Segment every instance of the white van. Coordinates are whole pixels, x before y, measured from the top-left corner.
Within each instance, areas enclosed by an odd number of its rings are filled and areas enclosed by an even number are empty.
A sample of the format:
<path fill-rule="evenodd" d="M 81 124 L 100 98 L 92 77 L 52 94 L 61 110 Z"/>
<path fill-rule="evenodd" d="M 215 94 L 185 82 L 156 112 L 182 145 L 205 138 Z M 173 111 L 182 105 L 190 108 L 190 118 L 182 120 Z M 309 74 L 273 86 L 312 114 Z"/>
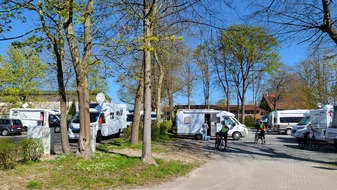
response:
<path fill-rule="evenodd" d="M 103 137 L 107 137 L 113 135 L 119 137 L 122 130 L 127 127 L 126 122 L 126 104 L 119 104 L 105 103 L 97 104 L 99 103 L 90 104 L 90 126 L 96 128 L 96 141 L 99 142 L 101 141 Z M 70 140 L 79 138 L 80 126 L 80 116 L 78 111 L 70 122 L 68 128 L 68 137 Z M 102 120 L 102 125 L 99 124 L 100 117 Z"/>
<path fill-rule="evenodd" d="M 297 130 L 294 136 L 297 138 L 302 138 L 304 137 L 304 133 L 311 130 L 310 128 L 314 129 L 316 141 L 317 140 L 321 141 L 325 141 L 325 130 L 330 127 L 330 126 L 332 122 L 332 118 L 333 106 L 329 105 L 325 105 L 323 108 L 315 110 L 310 110 L 310 124 L 305 128 Z"/>
<path fill-rule="evenodd" d="M 282 133 L 289 135 L 291 134 L 292 127 L 297 125 L 301 119 L 302 120 L 304 117 L 304 113 L 308 111 L 309 110 L 302 109 L 298 109 L 296 110 L 289 110 L 275 111 L 274 113 L 273 130 L 278 132 L 279 134 Z"/>
<path fill-rule="evenodd" d="M 207 121 L 209 126 L 207 134 L 211 136 L 215 136 L 217 132 L 221 130 L 222 126 L 221 122 L 224 121 L 230 128 L 228 135 L 234 138 L 233 139 L 237 140 L 244 137 L 248 135 L 248 130 L 245 125 L 241 124 L 236 118 L 235 120 L 234 114 L 226 111 L 215 110 L 211 109 L 183 109 L 177 111 L 176 115 L 175 124 L 177 129 L 177 135 L 185 135 L 194 136 L 198 140 L 202 139 L 201 129 L 203 122 Z"/>
<path fill-rule="evenodd" d="M 10 108 L 10 113 L 9 118 L 16 119 L 20 119 L 23 125 L 24 132 L 25 131 L 30 127 L 41 125 L 42 126 L 46 125 L 45 124 L 45 122 L 49 122 L 49 127 L 53 127 L 55 131 L 57 133 L 61 131 L 60 126 L 60 112 L 56 110 L 45 109 L 31 108 L 12 108 L 11 110 Z M 44 117 L 44 116 L 48 115 L 48 119 Z"/>
<path fill-rule="evenodd" d="M 126 121 L 127 127 L 129 127 L 133 121 L 134 115 L 134 111 L 128 110 L 127 109 L 126 117 Z M 151 111 L 151 120 L 153 121 L 157 120 L 157 113 L 153 111 Z M 141 114 L 140 118 L 142 121 L 144 117 L 143 112 L 142 110 L 140 113 Z"/>
<path fill-rule="evenodd" d="M 310 111 L 308 111 L 304 113 L 304 115 L 305 117 L 300 121 L 299 122 L 297 125 L 292 127 L 291 136 L 294 136 L 295 138 L 295 134 L 298 130 L 307 129 L 307 127 L 311 122 Z"/>

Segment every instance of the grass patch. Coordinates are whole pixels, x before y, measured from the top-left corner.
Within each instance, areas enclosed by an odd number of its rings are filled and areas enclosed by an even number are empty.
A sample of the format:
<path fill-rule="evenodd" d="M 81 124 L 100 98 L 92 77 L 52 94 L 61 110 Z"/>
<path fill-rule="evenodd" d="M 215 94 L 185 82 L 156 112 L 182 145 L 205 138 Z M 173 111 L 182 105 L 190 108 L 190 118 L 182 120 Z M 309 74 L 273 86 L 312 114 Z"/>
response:
<path fill-rule="evenodd" d="M 189 172 L 198 166 L 192 163 L 184 163 L 180 161 L 166 161 L 162 159 L 155 159 L 159 166 L 144 164 L 139 157 L 130 157 L 112 153 L 112 150 L 128 148 L 135 149 L 141 149 L 141 145 L 133 147 L 128 143 L 122 140 L 116 142 L 98 146 L 95 157 L 90 160 L 83 159 L 78 157 L 73 153 L 66 155 L 60 155 L 55 159 L 48 161 L 42 161 L 25 165 L 20 163 L 14 170 L 6 171 L 0 171 L 0 175 L 7 184 L 14 189 L 92 189 L 127 188 L 141 186 L 167 180 L 177 176 L 183 175 Z M 152 143 L 152 152 L 161 152 L 165 153 L 169 152 L 159 143 Z M 22 179 L 17 184 L 17 178 Z"/>

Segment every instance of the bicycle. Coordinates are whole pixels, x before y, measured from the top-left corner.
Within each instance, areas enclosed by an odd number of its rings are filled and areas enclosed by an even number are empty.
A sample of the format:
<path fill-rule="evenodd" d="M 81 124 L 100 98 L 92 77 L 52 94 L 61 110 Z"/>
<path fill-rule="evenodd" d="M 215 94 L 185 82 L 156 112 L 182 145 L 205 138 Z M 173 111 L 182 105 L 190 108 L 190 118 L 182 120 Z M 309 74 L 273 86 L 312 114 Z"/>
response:
<path fill-rule="evenodd" d="M 229 148 L 228 147 L 228 146 L 224 139 L 223 140 L 222 135 L 218 134 L 216 136 L 215 144 L 215 148 L 219 150 L 223 150 L 222 151 Z"/>
<path fill-rule="evenodd" d="M 255 134 L 254 140 L 254 144 L 257 144 L 259 140 L 260 139 L 261 139 L 261 143 L 264 144 L 266 143 L 265 137 L 262 137 L 262 134 L 260 130 L 257 130 Z"/>
<path fill-rule="evenodd" d="M 304 146 L 309 146 L 311 150 L 316 151 L 318 151 L 320 149 L 320 145 L 317 141 L 315 137 L 314 130 L 309 131 L 305 132 L 304 137 L 304 138 L 299 140 L 298 145 L 300 149 L 304 149 L 306 147 Z"/>

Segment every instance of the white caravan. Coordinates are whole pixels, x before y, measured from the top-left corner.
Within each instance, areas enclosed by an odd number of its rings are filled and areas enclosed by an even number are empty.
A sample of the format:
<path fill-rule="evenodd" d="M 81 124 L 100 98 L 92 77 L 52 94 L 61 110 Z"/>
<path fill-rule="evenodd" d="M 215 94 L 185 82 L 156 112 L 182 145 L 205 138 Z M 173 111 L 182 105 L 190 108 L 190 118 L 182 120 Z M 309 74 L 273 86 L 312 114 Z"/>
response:
<path fill-rule="evenodd" d="M 107 137 L 113 135 L 119 137 L 122 130 L 127 127 L 126 122 L 126 104 L 101 103 L 91 103 L 90 106 L 90 126 L 96 128 L 96 138 L 97 142 L 101 141 L 103 137 Z M 70 140 L 79 138 L 80 126 L 80 116 L 78 111 L 73 118 L 69 123 L 68 128 L 68 136 Z"/>
<path fill-rule="evenodd" d="M 278 132 L 279 133 L 285 133 L 288 135 L 292 134 L 291 133 L 292 127 L 297 125 L 298 124 L 300 120 L 304 118 L 304 113 L 308 111 L 309 110 L 302 109 L 298 109 L 296 110 L 287 110 L 275 111 L 274 114 L 273 126 L 273 130 Z"/>
<path fill-rule="evenodd" d="M 45 109 L 31 108 L 12 108 L 11 110 L 10 108 L 10 113 L 9 118 L 18 119 L 20 119 L 23 125 L 23 127 L 25 131 L 30 127 L 41 125 L 43 126 L 47 123 L 44 122 L 49 122 L 49 127 L 53 127 L 55 128 L 55 132 L 60 132 L 60 112 L 56 110 Z M 48 116 L 48 120 L 46 117 L 44 116 Z"/>
<path fill-rule="evenodd" d="M 297 125 L 292 127 L 291 136 L 294 136 L 295 138 L 295 133 L 299 130 L 306 129 L 307 127 L 311 122 L 310 111 L 308 111 L 304 113 L 304 118 L 300 121 L 299 122 Z"/>
<path fill-rule="evenodd" d="M 314 131 L 316 140 L 323 141 L 325 141 L 325 130 L 330 127 L 332 120 L 332 118 L 333 106 L 329 105 L 325 105 L 323 108 L 315 110 L 311 110 L 310 113 L 310 124 L 305 128 L 297 130 L 294 136 L 297 138 L 302 138 L 304 137 L 304 133 L 311 130 L 312 128 Z"/>
<path fill-rule="evenodd" d="M 207 120 L 209 127 L 207 133 L 210 136 L 215 136 L 217 131 L 218 132 L 221 130 L 222 126 L 221 122 L 224 121 L 226 122 L 224 123 L 230 127 L 230 129 L 227 135 L 233 137 L 233 139 L 237 140 L 248 135 L 248 130 L 245 125 L 241 124 L 236 118 L 235 120 L 234 114 L 226 111 L 215 110 L 211 109 L 192 109 L 194 110 L 187 109 L 177 110 L 176 117 L 176 122 L 175 124 L 177 128 L 177 135 L 186 135 L 195 136 L 196 139 L 201 140 L 202 136 L 201 132 L 202 124 Z"/>

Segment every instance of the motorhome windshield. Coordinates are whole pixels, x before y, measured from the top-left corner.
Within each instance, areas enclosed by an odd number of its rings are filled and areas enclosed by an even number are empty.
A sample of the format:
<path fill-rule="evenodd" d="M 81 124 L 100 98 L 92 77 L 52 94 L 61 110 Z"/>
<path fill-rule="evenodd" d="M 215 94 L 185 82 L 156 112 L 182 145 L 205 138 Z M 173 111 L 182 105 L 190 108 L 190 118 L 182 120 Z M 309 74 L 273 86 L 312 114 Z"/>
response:
<path fill-rule="evenodd" d="M 99 112 L 90 112 L 90 123 L 96 122 L 99 116 Z M 80 123 L 80 116 L 77 112 L 72 122 L 75 123 Z"/>
<path fill-rule="evenodd" d="M 310 117 L 307 117 L 303 118 L 303 119 L 299 121 L 298 125 L 307 125 L 311 120 L 311 118 Z"/>

